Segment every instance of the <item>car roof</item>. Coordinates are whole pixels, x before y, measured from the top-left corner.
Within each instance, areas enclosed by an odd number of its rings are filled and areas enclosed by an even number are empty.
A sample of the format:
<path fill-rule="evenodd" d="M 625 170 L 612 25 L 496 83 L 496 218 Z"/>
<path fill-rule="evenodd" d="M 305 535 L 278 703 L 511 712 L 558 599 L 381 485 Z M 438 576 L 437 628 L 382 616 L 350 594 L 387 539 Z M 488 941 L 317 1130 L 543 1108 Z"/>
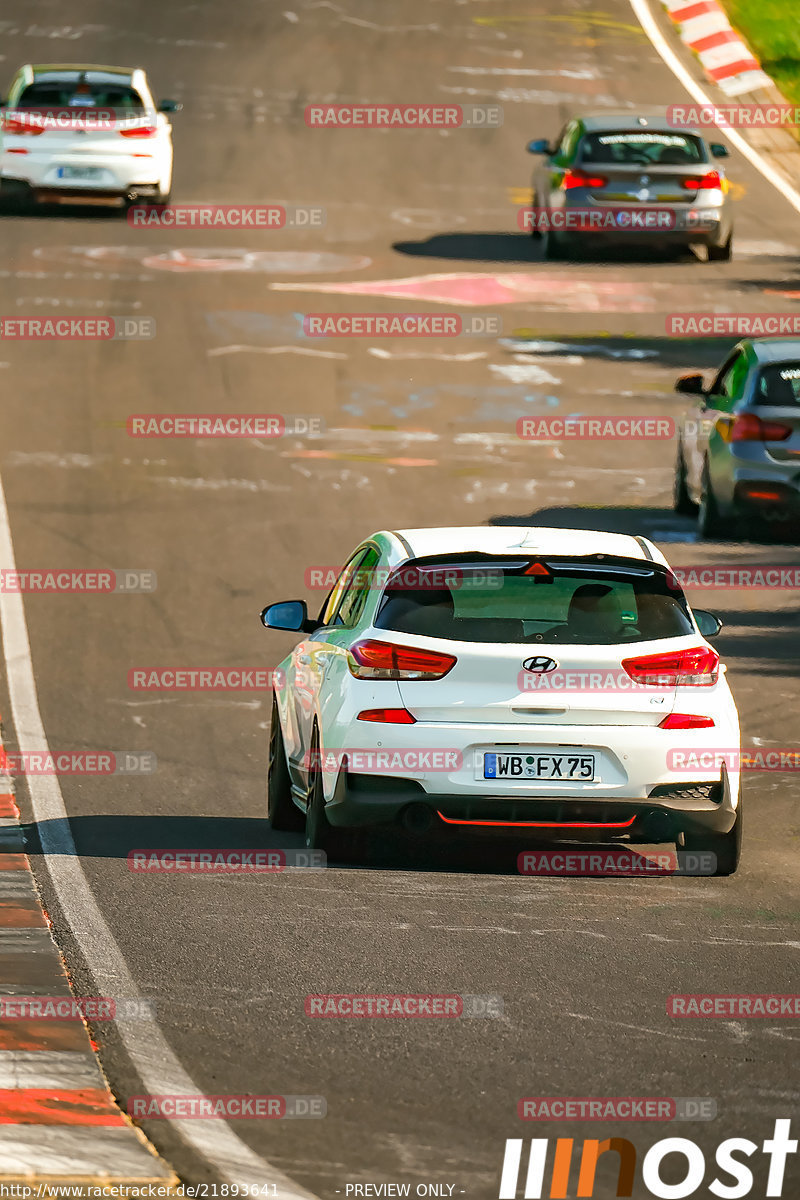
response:
<path fill-rule="evenodd" d="M 587 132 L 637 131 L 642 130 L 663 133 L 687 132 L 699 137 L 703 137 L 702 132 L 696 127 L 690 125 L 670 123 L 667 119 L 666 112 L 662 110 L 655 113 L 640 112 L 589 114 L 578 117 Z"/>
<path fill-rule="evenodd" d="M 762 339 L 745 339 L 740 344 L 743 349 L 750 352 L 750 357 L 754 358 L 756 362 L 765 363 L 783 362 L 800 359 L 800 339 L 778 338 L 764 338 Z"/>
<path fill-rule="evenodd" d="M 406 556 L 415 557 L 461 553 L 502 554 L 521 551 L 525 554 L 542 555 L 586 556 L 599 553 L 667 564 L 665 559 L 654 545 L 646 539 L 632 535 L 590 530 L 553 528 L 532 526 L 460 527 L 434 527 L 399 530 L 389 534 L 407 544 Z"/>

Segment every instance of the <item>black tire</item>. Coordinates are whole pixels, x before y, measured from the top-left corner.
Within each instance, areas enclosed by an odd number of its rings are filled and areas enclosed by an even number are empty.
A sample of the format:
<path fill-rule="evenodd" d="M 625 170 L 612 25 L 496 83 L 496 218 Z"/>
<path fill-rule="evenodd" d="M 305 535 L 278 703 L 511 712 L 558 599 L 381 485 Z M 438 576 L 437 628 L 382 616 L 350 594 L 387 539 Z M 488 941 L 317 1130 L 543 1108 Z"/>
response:
<path fill-rule="evenodd" d="M 33 196 L 32 189 L 26 185 L 0 182 L 0 212 L 4 215 L 26 215 L 33 209 Z"/>
<path fill-rule="evenodd" d="M 267 814 L 272 828 L 278 831 L 299 831 L 303 829 L 303 815 L 295 805 L 292 798 L 291 785 L 276 700 L 273 697 L 270 732 L 267 786 Z"/>
<path fill-rule="evenodd" d="M 531 225 L 529 232 L 531 237 L 536 240 L 540 239 L 542 235 L 541 232 L 534 221 Z M 531 208 L 535 211 L 538 207 L 538 199 L 535 193 L 532 197 Z"/>
<path fill-rule="evenodd" d="M 319 764 L 319 735 L 315 733 L 310 754 L 308 802 L 305 817 L 305 844 L 308 849 L 323 851 L 330 860 L 343 856 L 349 848 L 349 840 L 346 832 L 333 827 L 327 819 L 321 771 Z"/>
<path fill-rule="evenodd" d="M 720 516 L 717 503 L 710 480 L 707 461 L 703 467 L 700 502 L 697 509 L 697 529 L 701 538 L 718 538 L 726 534 L 728 530 L 728 525 Z"/>
<path fill-rule="evenodd" d="M 696 515 L 698 506 L 693 502 L 688 491 L 686 475 L 686 468 L 682 448 L 679 442 L 673 484 L 673 508 L 675 512 L 681 515 L 691 516 Z"/>
<path fill-rule="evenodd" d="M 743 820 L 741 794 L 734 825 L 730 831 L 724 834 L 704 833 L 700 834 L 684 832 L 684 851 L 697 853 L 710 852 L 716 856 L 715 876 L 728 876 L 734 874 L 739 866 L 741 854 Z"/>
<path fill-rule="evenodd" d="M 564 241 L 560 236 L 551 230 L 547 230 L 542 233 L 543 257 L 549 261 L 558 261 L 567 258 L 567 253 Z"/>
<path fill-rule="evenodd" d="M 726 242 L 720 245 L 709 244 L 707 248 L 708 261 L 722 261 L 727 262 L 732 260 L 733 236 L 731 233 Z"/>

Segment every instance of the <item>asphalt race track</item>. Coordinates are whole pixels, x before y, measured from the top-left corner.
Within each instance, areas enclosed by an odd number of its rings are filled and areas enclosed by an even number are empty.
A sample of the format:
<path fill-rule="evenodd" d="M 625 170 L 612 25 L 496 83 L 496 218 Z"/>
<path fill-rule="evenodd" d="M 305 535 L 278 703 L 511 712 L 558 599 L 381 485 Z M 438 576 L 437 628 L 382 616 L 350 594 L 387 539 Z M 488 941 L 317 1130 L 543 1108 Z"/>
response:
<path fill-rule="evenodd" d="M 798 213 L 735 151 L 736 253 L 731 264 L 633 255 L 551 264 L 516 223 L 530 180 L 529 138 L 554 136 L 572 112 L 670 104 L 686 98 L 622 0 L 548 7 L 542 0 L 208 0 L 159 2 L 6 0 L 0 12 L 6 75 L 23 62 L 78 61 L 144 65 L 159 95 L 178 98 L 174 200 L 323 206 L 322 230 L 135 230 L 118 214 L 68 208 L 3 219 L 0 279 L 5 315 L 117 315 L 155 318 L 155 339 L 106 343 L 4 342 L 1 347 L 0 463 L 18 568 L 152 569 L 153 593 L 24 598 L 42 720 L 52 748 L 152 751 L 159 767 L 152 775 L 62 778 L 61 787 L 84 873 L 139 994 L 153 1000 L 159 1031 L 199 1093 L 322 1095 L 325 1119 L 233 1122 L 238 1138 L 258 1156 L 319 1198 L 331 1200 L 358 1183 L 443 1184 L 474 1200 L 496 1197 L 506 1138 L 628 1137 L 641 1153 L 661 1136 L 691 1137 L 704 1151 L 712 1180 L 715 1146 L 734 1135 L 761 1143 L 796 1106 L 797 1020 L 678 1020 L 665 1015 L 669 994 L 793 992 L 800 909 L 797 772 L 750 772 L 745 779 L 745 846 L 739 874 L 727 879 L 532 879 L 517 875 L 514 843 L 371 846 L 362 861 L 321 871 L 206 877 L 132 873 L 126 859 L 132 849 L 301 846 L 300 836 L 271 833 L 264 817 L 268 692 L 132 692 L 126 680 L 134 667 L 272 667 L 293 639 L 261 629 L 257 612 L 270 600 L 325 597 L 305 586 L 309 568 L 336 567 L 372 529 L 491 523 L 594 527 L 652 536 L 676 565 L 797 563 L 797 545 L 698 543 L 691 521 L 671 513 L 672 442 L 525 443 L 515 433 L 519 415 L 678 415 L 677 374 L 714 367 L 734 339 L 682 341 L 665 336 L 667 312 L 793 310 L 798 302 Z M 798 744 L 797 597 L 790 589 L 689 593 L 726 622 L 720 642 L 749 746 L 791 747 Z M 308 103 L 499 103 L 502 128 L 407 131 L 308 129 L 303 118 Z M 516 1114 L 521 1096 L 651 1096 L 713 1098 L 717 1119 L 664 1127 L 645 1122 L 524 1122 Z M 310 1020 L 303 998 L 319 992 L 501 995 L 502 1017 L 467 1020 Z M 501 317 L 503 337 L 307 339 L 302 314 L 321 312 L 479 312 Z M 139 440 L 126 435 L 128 415 L 147 412 L 307 414 L 324 423 L 318 438 Z M 237 1178 L 234 1168 L 162 1119 L 141 1127 L 186 1184 Z M 101 994 L 84 958 L 85 937 L 66 920 L 35 839 L 34 870 L 77 991 Z M 146 1090 L 114 1026 L 92 1027 L 111 1087 L 121 1103 Z M 358 284 L 414 278 L 402 299 Z M 798 1195 L 800 1160 L 788 1159 L 784 1196 Z M 753 1197 L 764 1195 L 767 1158 L 757 1153 Z M 602 1197 L 614 1195 L 616 1172 L 601 1160 Z M 6 745 L 16 745 L 3 682 Z M 33 814 L 21 785 L 23 820 Z"/>

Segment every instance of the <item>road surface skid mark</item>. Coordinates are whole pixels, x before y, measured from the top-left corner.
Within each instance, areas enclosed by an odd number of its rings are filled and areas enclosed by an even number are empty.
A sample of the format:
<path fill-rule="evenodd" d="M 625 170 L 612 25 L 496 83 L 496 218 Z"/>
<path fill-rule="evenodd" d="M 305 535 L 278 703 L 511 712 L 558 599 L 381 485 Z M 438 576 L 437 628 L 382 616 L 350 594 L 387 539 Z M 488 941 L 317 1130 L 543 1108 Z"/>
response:
<path fill-rule="evenodd" d="M 12 1183 L 55 1186 L 67 1183 L 106 1186 L 154 1184 L 168 1188 L 178 1183 L 176 1177 L 117 1105 L 102 1075 L 84 1021 L 15 1015 L 10 1002 L 22 996 L 70 1000 L 70 986 L 36 890 L 19 823 L 19 813 L 7 777 L 0 777 L 0 984 L 0 1190 Z"/>

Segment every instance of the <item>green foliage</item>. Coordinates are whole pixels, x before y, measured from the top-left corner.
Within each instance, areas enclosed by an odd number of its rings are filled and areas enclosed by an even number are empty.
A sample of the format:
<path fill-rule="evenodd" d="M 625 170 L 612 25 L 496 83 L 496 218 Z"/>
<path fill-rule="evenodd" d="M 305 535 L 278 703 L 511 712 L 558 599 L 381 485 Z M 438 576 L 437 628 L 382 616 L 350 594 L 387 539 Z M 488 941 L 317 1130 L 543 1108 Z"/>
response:
<path fill-rule="evenodd" d="M 744 36 L 764 70 L 773 79 L 777 86 L 790 101 L 800 104 L 800 8 L 796 0 L 721 0 L 733 26 Z"/>

